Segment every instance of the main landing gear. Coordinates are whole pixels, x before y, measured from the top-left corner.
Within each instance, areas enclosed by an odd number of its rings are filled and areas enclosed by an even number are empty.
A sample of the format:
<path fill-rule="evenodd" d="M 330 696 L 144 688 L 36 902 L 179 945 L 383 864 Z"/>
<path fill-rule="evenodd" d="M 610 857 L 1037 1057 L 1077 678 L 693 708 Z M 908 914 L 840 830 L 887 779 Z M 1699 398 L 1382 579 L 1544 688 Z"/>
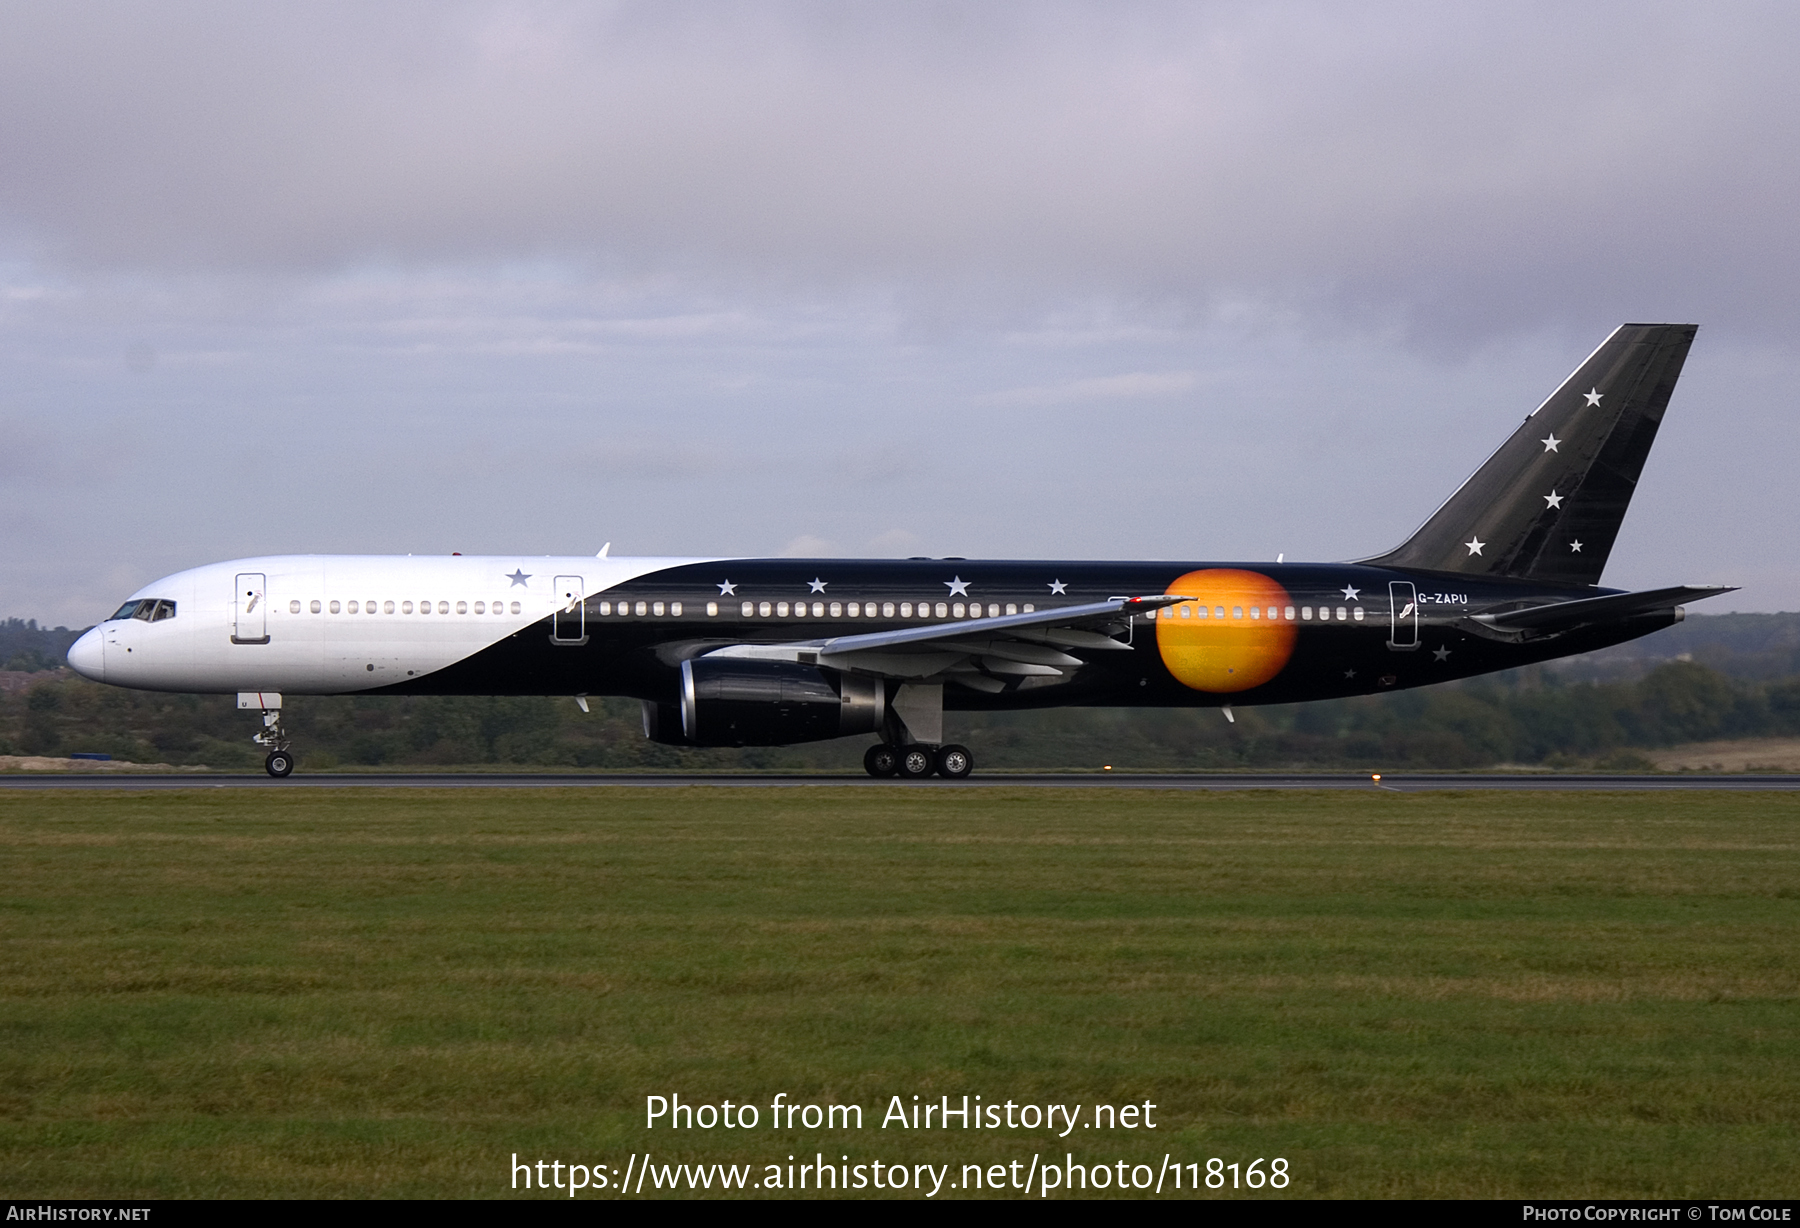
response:
<path fill-rule="evenodd" d="M 881 744 L 872 747 L 865 753 L 864 766 L 869 775 L 877 778 L 898 776 L 905 779 L 922 779 L 936 774 L 945 778 L 959 780 L 970 775 L 973 765 L 972 755 L 966 747 L 950 744 L 935 748 L 920 744 L 900 746 Z"/>

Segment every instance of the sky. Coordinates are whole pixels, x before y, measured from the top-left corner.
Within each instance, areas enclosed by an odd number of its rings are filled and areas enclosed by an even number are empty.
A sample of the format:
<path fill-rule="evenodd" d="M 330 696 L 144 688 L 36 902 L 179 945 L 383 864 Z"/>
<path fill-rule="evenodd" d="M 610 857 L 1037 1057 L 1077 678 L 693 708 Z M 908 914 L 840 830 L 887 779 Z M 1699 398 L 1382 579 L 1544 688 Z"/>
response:
<path fill-rule="evenodd" d="M 0 4 L 0 615 L 85 626 L 154 577 L 208 561 L 280 552 L 749 555 L 1245 560 L 1358 558 L 1396 545 L 1620 322 L 1696 322 L 1701 330 L 1604 579 L 1608 585 L 1741 584 L 1705 611 L 1800 609 L 1794 389 L 1800 385 L 1800 119 L 1800 7 L 1776 4 L 688 4 Z"/>

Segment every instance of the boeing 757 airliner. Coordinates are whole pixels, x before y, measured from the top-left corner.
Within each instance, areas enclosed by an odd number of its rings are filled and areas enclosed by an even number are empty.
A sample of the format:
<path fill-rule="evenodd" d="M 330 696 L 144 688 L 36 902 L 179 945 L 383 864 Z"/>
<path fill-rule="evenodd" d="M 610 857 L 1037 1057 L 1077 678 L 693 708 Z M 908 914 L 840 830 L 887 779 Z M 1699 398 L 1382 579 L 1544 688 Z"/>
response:
<path fill-rule="evenodd" d="M 1695 333 L 1692 325 L 1620 326 L 1402 546 L 1357 563 L 1129 562 L 691 558 L 278 556 L 234 560 L 180 572 L 145 586 L 69 649 L 71 667 L 107 684 L 162 691 L 238 693 L 238 707 L 261 712 L 267 772 L 285 777 L 296 762 L 280 720 L 284 694 L 552 695 L 637 697 L 648 738 L 684 746 L 763 746 L 872 734 L 864 764 L 873 776 L 967 776 L 972 752 L 943 741 L 943 711 L 1092 706 L 1234 707 L 1395 691 L 1594 650 L 1653 632 L 1683 618 L 1682 603 L 1732 590 L 1685 586 L 1626 593 L 1597 585 Z"/>

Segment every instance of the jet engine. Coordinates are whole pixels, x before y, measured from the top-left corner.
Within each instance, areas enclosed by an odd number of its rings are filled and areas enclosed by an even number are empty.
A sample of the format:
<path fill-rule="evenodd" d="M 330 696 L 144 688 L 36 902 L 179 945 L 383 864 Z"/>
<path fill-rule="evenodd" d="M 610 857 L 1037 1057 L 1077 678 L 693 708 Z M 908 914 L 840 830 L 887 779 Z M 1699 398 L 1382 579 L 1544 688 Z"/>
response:
<path fill-rule="evenodd" d="M 715 746 L 773 746 L 879 732 L 886 711 L 884 682 L 810 664 L 725 658 L 699 658 L 682 662 L 679 704 L 644 701 L 645 734 L 654 741 L 678 745 Z"/>

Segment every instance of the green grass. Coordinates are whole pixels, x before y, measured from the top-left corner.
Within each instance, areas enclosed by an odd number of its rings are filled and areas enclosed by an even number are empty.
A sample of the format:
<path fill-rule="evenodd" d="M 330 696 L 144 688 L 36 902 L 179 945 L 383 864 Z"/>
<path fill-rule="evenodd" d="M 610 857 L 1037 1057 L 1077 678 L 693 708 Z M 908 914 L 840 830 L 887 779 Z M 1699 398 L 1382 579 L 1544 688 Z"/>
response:
<path fill-rule="evenodd" d="M 213 791 L 143 794 L 8 794 L 0 802 L 0 1167 L 12 1197 L 509 1196 L 509 1157 L 618 1164 L 643 1151 L 670 1160 L 779 1163 L 792 1156 L 987 1164 L 1074 1151 L 1079 1162 L 1288 1158 L 1295 1194 L 1311 1196 L 1793 1196 L 1800 1058 L 1800 799 L 1778 794 L 1357 794 L 706 788 L 507 791 Z M 877 1128 L 888 1096 L 971 1094 L 991 1101 L 1158 1104 L 1156 1131 L 905 1132 Z M 645 1131 L 644 1096 L 677 1092 L 690 1101 L 861 1103 L 862 1131 L 754 1130 Z"/>

